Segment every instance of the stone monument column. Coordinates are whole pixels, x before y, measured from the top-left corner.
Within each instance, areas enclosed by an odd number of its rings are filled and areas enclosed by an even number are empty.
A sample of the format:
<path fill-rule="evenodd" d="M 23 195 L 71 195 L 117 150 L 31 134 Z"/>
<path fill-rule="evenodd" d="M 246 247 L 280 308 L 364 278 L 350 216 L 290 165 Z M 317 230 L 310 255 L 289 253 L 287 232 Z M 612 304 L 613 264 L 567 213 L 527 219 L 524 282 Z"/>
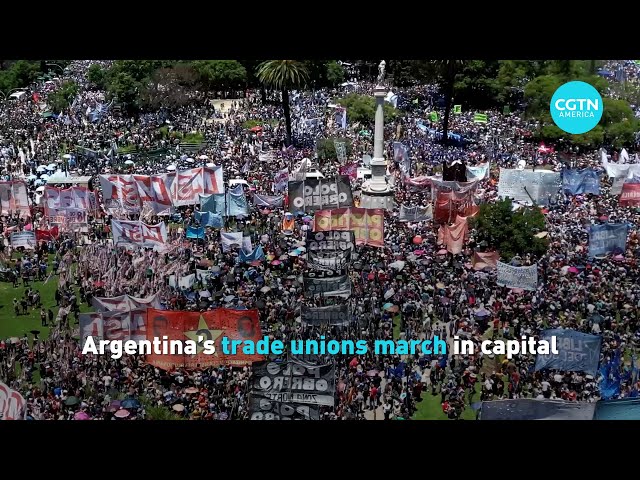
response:
<path fill-rule="evenodd" d="M 372 178 L 367 184 L 363 186 L 361 204 L 362 208 L 379 208 L 390 210 L 394 208 L 394 196 L 393 187 L 388 184 L 386 179 L 387 169 L 387 162 L 384 157 L 384 102 L 387 94 L 387 90 L 382 84 L 384 80 L 385 68 L 385 63 L 383 60 L 379 67 L 378 85 L 374 88 L 374 96 L 376 103 L 374 137 L 374 154 L 370 164 Z"/>

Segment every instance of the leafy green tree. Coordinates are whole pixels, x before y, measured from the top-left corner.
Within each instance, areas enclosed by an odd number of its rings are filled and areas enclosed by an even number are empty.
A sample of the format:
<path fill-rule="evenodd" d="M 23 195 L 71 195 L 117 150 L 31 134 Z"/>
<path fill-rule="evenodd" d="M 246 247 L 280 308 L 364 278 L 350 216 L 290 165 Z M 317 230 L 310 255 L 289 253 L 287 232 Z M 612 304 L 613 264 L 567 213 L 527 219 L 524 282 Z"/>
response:
<path fill-rule="evenodd" d="M 87 77 L 88 81 L 95 85 L 99 89 L 105 89 L 107 78 L 106 72 L 100 65 L 96 64 L 92 64 L 89 68 L 87 72 Z"/>
<path fill-rule="evenodd" d="M 605 97 L 603 100 L 604 104 L 603 114 L 601 122 L 604 126 L 604 141 L 610 144 L 616 148 L 633 144 L 635 140 L 635 134 L 638 129 L 639 123 L 627 101 L 613 99 Z"/>
<path fill-rule="evenodd" d="M 235 89 L 244 89 L 247 81 L 247 70 L 241 63 L 235 60 L 205 60 L 201 61 L 194 61 L 192 64 L 195 71 L 201 84 L 206 91 L 219 90 L 225 91 Z"/>
<path fill-rule="evenodd" d="M 488 109 L 496 105 L 496 99 L 501 91 L 501 87 L 499 81 L 497 80 L 499 65 L 497 61 L 489 61 L 473 60 L 458 64 L 457 73 L 455 74 L 454 91 L 455 104 L 464 104 L 466 108 Z"/>
<path fill-rule="evenodd" d="M 138 100 L 141 106 L 154 108 L 171 107 L 175 107 L 187 104 L 191 101 L 191 93 L 196 82 L 197 76 L 192 67 L 188 64 L 177 64 L 171 68 L 162 68 L 158 69 L 153 72 L 149 81 L 145 82 L 144 87 L 140 93 Z"/>
<path fill-rule="evenodd" d="M 543 114 L 549 112 L 549 107 L 551 99 L 556 90 L 564 83 L 562 79 L 556 76 L 550 75 L 542 75 L 534 79 L 527 83 L 524 89 L 525 98 L 527 102 L 527 114 L 532 117 L 538 117 Z"/>
<path fill-rule="evenodd" d="M 111 72 L 110 70 L 108 77 L 107 91 L 110 97 L 115 98 L 117 102 L 122 103 L 127 109 L 132 110 L 137 107 L 138 94 L 141 89 L 141 82 L 135 80 L 135 78 L 130 74 L 123 71 Z"/>
<path fill-rule="evenodd" d="M 326 75 L 327 81 L 329 85 L 334 87 L 344 82 L 346 73 L 344 67 L 336 61 L 331 61 L 326 64 Z"/>
<path fill-rule="evenodd" d="M 40 73 L 40 67 L 39 62 L 35 62 L 24 60 L 20 60 L 11 65 L 10 72 L 13 77 L 14 88 L 19 88 L 26 87 L 34 81 L 35 81 Z"/>
<path fill-rule="evenodd" d="M 500 254 L 501 258 L 508 260 L 517 255 L 532 254 L 536 259 L 545 253 L 548 245 L 547 239 L 534 237 L 536 234 L 545 230 L 545 218 L 538 207 L 522 208 L 513 212 L 511 199 L 505 199 L 500 201 L 481 205 L 478 215 L 470 219 L 470 227 L 476 230 L 475 238 L 478 243 L 485 242 L 492 249 L 496 249 Z"/>
<path fill-rule="evenodd" d="M 335 150 L 335 141 L 341 142 L 345 142 L 346 154 L 347 158 L 352 154 L 353 148 L 351 140 L 346 138 L 327 138 L 325 139 L 318 139 L 316 146 L 316 151 L 317 155 L 320 160 L 334 160 L 337 158 L 337 154 Z"/>
<path fill-rule="evenodd" d="M 286 128 L 286 144 L 290 146 L 292 136 L 291 117 L 289 99 L 289 90 L 301 87 L 307 83 L 309 79 L 309 74 L 307 68 L 301 63 L 295 60 L 272 60 L 261 63 L 257 71 L 257 76 L 264 85 L 270 88 L 281 91 L 282 97 L 282 103 L 284 112 Z"/>
<path fill-rule="evenodd" d="M 72 81 L 65 81 L 57 90 L 48 95 L 47 99 L 47 103 L 52 111 L 56 113 L 59 113 L 66 110 L 76 96 L 79 90 L 78 85 Z"/>
<path fill-rule="evenodd" d="M 337 100 L 336 102 L 347 109 L 347 117 L 350 123 L 358 122 L 364 126 L 370 126 L 374 124 L 376 107 L 375 98 L 369 95 L 351 94 Z M 385 121 L 392 121 L 397 115 L 397 110 L 385 101 L 384 108 Z"/>

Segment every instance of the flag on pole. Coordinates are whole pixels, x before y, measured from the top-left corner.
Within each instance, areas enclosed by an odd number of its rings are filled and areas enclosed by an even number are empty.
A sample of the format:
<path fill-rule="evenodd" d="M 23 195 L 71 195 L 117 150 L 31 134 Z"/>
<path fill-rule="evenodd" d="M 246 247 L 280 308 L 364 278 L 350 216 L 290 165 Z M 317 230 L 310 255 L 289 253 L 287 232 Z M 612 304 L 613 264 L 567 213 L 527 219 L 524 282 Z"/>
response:
<path fill-rule="evenodd" d="M 438 115 L 436 111 L 430 113 L 430 120 L 433 122 L 437 122 L 438 120 Z"/>
<path fill-rule="evenodd" d="M 461 114 L 462 112 L 462 106 L 460 105 L 454 105 L 453 108 L 453 113 L 456 114 Z"/>
<path fill-rule="evenodd" d="M 477 123 L 487 123 L 488 121 L 488 114 L 476 113 L 474 115 L 474 122 Z"/>
<path fill-rule="evenodd" d="M 419 105 L 419 99 L 417 98 L 415 99 L 414 99 L 412 103 L 417 105 L 418 103 Z"/>

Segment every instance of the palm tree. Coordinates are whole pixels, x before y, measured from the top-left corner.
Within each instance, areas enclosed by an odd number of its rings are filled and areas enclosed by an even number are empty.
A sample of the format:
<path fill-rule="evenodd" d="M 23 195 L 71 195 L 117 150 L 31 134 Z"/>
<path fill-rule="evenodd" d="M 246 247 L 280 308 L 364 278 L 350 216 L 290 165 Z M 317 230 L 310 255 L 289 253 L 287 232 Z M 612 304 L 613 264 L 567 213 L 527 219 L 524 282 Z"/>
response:
<path fill-rule="evenodd" d="M 436 61 L 437 65 L 440 67 L 441 75 L 444 81 L 445 105 L 445 110 L 443 120 L 443 132 L 442 141 L 446 146 L 448 143 L 448 139 L 449 121 L 454 90 L 455 76 L 458 70 L 459 71 L 464 63 L 462 60 L 452 60 L 444 60 Z"/>
<path fill-rule="evenodd" d="M 282 101 L 286 125 L 286 146 L 291 145 L 292 132 L 289 99 L 289 90 L 303 86 L 309 79 L 309 74 L 307 69 L 301 62 L 294 60 L 272 60 L 264 62 L 258 66 L 257 73 L 258 78 L 265 86 L 281 91 L 282 95 Z"/>

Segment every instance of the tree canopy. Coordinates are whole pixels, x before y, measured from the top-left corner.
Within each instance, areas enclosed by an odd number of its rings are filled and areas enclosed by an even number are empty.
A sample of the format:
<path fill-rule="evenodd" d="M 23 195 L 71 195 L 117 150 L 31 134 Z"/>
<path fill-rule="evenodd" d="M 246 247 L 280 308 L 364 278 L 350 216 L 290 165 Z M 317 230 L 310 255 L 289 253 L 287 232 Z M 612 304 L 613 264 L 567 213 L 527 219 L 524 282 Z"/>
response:
<path fill-rule="evenodd" d="M 538 207 L 523 208 L 513 211 L 512 201 L 508 198 L 500 201 L 481 205 L 478 215 L 470 219 L 470 226 L 476 230 L 475 238 L 478 243 L 485 242 L 489 248 L 497 250 L 502 258 L 508 261 L 517 255 L 531 254 L 535 257 L 539 257 L 546 252 L 548 242 L 543 238 L 538 238 L 534 235 L 545 230 L 545 218 Z"/>
<path fill-rule="evenodd" d="M 375 113 L 376 105 L 375 100 L 372 96 L 355 94 L 350 94 L 342 98 L 337 99 L 337 103 L 346 108 L 348 121 L 352 124 L 358 122 L 364 126 L 368 126 L 373 124 L 375 120 Z M 391 121 L 397 116 L 398 112 L 393 106 L 385 102 L 384 109 L 385 121 Z"/>

